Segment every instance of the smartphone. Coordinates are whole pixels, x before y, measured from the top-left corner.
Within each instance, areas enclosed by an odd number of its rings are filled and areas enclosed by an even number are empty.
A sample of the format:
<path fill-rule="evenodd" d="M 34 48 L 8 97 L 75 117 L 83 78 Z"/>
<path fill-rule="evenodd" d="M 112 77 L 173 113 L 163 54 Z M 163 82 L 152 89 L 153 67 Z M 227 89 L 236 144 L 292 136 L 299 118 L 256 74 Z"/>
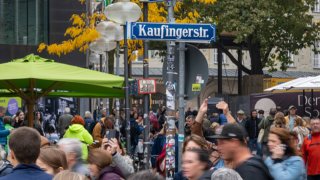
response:
<path fill-rule="evenodd" d="M 215 106 L 221 101 L 223 101 L 223 98 L 221 97 L 216 97 L 212 98 L 209 98 L 208 101 L 208 108 L 207 113 L 208 117 L 212 117 L 211 116 L 213 113 L 222 114 L 223 112 L 224 111 L 219 109 Z"/>
<path fill-rule="evenodd" d="M 113 139 L 111 138 L 116 138 L 116 130 L 110 129 L 111 130 L 107 130 L 105 134 L 105 137 L 109 139 L 107 140 Z"/>

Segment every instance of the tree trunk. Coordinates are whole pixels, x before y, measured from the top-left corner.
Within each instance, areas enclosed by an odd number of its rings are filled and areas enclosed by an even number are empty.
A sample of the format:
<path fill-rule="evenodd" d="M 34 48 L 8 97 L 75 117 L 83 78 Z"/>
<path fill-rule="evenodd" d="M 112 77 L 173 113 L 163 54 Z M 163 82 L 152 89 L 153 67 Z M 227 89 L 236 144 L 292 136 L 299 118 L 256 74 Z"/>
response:
<path fill-rule="evenodd" d="M 259 42 L 254 42 L 250 40 L 249 39 L 248 46 L 249 52 L 251 60 L 251 74 L 254 75 L 258 75 L 258 74 L 262 75 L 263 73 L 263 69 L 261 55 L 261 47 Z"/>

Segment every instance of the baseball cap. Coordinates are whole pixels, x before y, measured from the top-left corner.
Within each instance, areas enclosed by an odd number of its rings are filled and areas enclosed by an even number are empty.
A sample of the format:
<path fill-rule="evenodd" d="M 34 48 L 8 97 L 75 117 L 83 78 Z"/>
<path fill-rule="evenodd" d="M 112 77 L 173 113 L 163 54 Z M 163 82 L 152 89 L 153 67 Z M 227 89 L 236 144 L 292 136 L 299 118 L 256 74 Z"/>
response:
<path fill-rule="evenodd" d="M 297 109 L 294 105 L 290 105 L 288 109 L 289 110 L 293 109 L 291 108 Z"/>
<path fill-rule="evenodd" d="M 221 134 L 217 135 L 211 136 L 208 138 L 219 139 L 231 139 L 233 138 L 242 140 L 243 139 L 244 139 L 246 134 L 244 128 L 240 125 L 235 123 L 232 123 L 224 125 L 222 129 Z"/>
<path fill-rule="evenodd" d="M 242 110 L 238 110 L 237 113 L 238 114 L 244 114 L 246 113 Z"/>

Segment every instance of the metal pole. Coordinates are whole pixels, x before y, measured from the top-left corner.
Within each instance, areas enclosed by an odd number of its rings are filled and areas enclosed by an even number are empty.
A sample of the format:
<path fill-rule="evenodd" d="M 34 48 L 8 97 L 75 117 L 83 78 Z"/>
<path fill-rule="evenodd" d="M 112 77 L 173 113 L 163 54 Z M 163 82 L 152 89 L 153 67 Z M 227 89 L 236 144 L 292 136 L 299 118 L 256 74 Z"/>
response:
<path fill-rule="evenodd" d="M 167 124 L 166 135 L 166 160 L 165 158 L 166 166 L 166 179 L 173 179 L 175 170 L 175 142 L 175 134 L 176 136 L 175 128 L 176 130 L 175 123 L 175 116 L 174 118 L 175 110 L 175 106 L 176 86 L 176 82 L 174 82 L 173 78 L 173 74 L 176 74 L 174 64 L 175 54 L 174 56 L 175 50 L 175 43 L 174 41 L 170 41 L 168 42 L 167 43 L 167 76 L 168 76 L 166 84 L 166 120 Z M 168 2 L 167 0 L 168 12 L 168 19 L 167 19 L 169 23 L 175 23 L 174 12 L 174 8 L 176 1 L 174 0 L 169 0 Z"/>
<path fill-rule="evenodd" d="M 109 61 L 108 52 L 105 53 L 106 58 L 105 65 L 105 72 L 108 73 L 109 73 L 109 66 L 108 68 L 109 64 Z M 110 101 L 109 103 L 109 98 L 104 99 L 106 100 L 106 109 L 107 115 L 110 115 L 110 109 L 109 105 Z"/>
<path fill-rule="evenodd" d="M 145 94 L 143 95 L 144 101 L 144 123 L 145 127 L 144 132 L 144 150 L 146 161 L 146 169 L 149 169 L 150 165 L 150 159 L 151 151 L 149 135 L 150 133 L 150 123 L 148 113 L 149 115 L 149 108 L 150 104 L 149 99 L 149 94 Z M 148 54 L 148 49 L 149 49 L 148 45 L 148 41 L 144 40 L 143 43 L 144 50 L 143 55 L 143 78 L 147 78 L 149 77 L 149 73 Z M 148 2 L 143 2 L 143 20 L 144 22 L 148 22 Z"/>
<path fill-rule="evenodd" d="M 305 91 L 303 88 L 303 100 L 302 98 L 303 106 L 303 116 L 305 116 L 305 110 L 306 106 L 305 97 Z"/>
<path fill-rule="evenodd" d="M 311 118 L 315 117 L 313 116 L 314 112 L 314 92 L 312 88 L 311 91 Z"/>
<path fill-rule="evenodd" d="M 129 76 L 128 71 L 129 67 L 128 60 L 128 51 L 127 32 L 127 28 L 126 23 L 124 26 L 123 24 L 124 32 L 124 46 L 123 44 L 124 52 L 124 66 L 125 84 L 125 110 L 126 128 L 126 135 L 127 147 L 127 151 L 130 156 L 131 152 L 131 144 L 130 139 L 131 141 L 130 132 L 130 113 L 129 94 L 129 79 L 128 81 Z"/>
<path fill-rule="evenodd" d="M 120 103 L 119 98 L 116 98 L 116 122 L 115 129 L 120 132 Z M 120 59 L 120 44 L 117 40 L 116 53 L 116 75 L 120 75 L 119 69 Z"/>
<path fill-rule="evenodd" d="M 178 167 L 179 171 L 182 169 L 181 164 L 182 155 L 182 151 L 184 139 L 184 130 L 185 120 L 184 116 L 185 112 L 184 113 L 185 104 L 184 100 L 185 92 L 185 50 L 185 43 L 181 42 L 180 44 L 179 42 L 179 124 L 179 132 L 178 136 L 179 150 L 179 160 Z"/>
<path fill-rule="evenodd" d="M 218 94 L 221 95 L 222 95 L 222 52 L 220 47 L 218 47 Z"/>
<path fill-rule="evenodd" d="M 238 95 L 242 95 L 242 71 L 239 65 L 238 67 Z M 238 57 L 238 61 L 241 65 L 242 63 L 242 48 L 241 48 L 237 50 Z"/>

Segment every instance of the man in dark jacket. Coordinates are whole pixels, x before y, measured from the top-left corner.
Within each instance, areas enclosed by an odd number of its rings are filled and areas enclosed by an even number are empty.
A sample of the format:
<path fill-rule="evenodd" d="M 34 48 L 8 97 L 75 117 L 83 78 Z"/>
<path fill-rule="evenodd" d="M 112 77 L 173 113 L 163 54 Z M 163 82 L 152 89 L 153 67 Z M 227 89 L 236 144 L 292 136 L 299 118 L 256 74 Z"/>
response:
<path fill-rule="evenodd" d="M 70 108 L 66 107 L 65 110 L 64 114 L 63 115 L 59 117 L 58 122 L 58 128 L 60 135 L 60 137 L 64 137 L 63 136 L 65 132 L 67 128 L 68 130 L 68 128 L 71 123 L 71 121 L 73 117 L 70 113 Z"/>
<path fill-rule="evenodd" d="M 252 112 L 251 110 L 251 115 L 248 119 L 245 124 L 245 128 L 249 139 L 248 144 L 251 151 L 251 152 L 255 150 L 257 151 L 257 155 L 263 156 L 257 142 L 258 134 L 259 134 L 259 130 L 258 126 L 261 120 L 257 118 L 257 112 L 258 111 L 254 110 Z"/>
<path fill-rule="evenodd" d="M 13 172 L 9 174 L 0 178 L 0 180 L 16 180 L 20 179 L 29 180 L 33 179 L 46 180 L 51 180 L 52 176 L 46 173 L 35 164 L 36 161 L 40 153 L 40 134 L 35 130 L 31 128 L 27 127 L 21 127 L 13 131 L 14 132 L 10 136 L 9 145 L 10 151 L 9 158 L 11 162 L 14 167 Z"/>

